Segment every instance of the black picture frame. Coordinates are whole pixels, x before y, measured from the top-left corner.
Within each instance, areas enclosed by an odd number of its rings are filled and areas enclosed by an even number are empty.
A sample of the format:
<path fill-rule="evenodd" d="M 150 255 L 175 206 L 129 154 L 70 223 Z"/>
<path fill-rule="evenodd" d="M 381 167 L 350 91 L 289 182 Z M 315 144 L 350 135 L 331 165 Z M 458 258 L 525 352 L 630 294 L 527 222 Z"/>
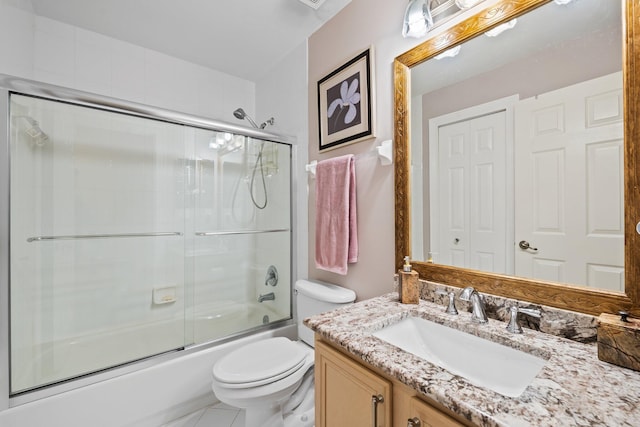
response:
<path fill-rule="evenodd" d="M 371 67 L 372 57 L 372 49 L 368 48 L 351 59 L 318 81 L 318 114 L 319 136 L 319 148 L 321 152 L 374 137 L 374 133 L 373 88 Z"/>

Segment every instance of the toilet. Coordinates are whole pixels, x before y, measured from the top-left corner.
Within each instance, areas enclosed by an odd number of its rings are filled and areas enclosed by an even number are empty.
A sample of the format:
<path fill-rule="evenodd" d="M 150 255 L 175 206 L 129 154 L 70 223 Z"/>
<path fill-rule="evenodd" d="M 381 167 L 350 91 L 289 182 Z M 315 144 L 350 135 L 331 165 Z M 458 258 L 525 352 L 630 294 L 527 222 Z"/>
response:
<path fill-rule="evenodd" d="M 354 302 L 356 297 L 353 291 L 339 286 L 318 281 L 298 280 L 295 284 L 295 293 L 299 340 L 293 341 L 285 337 L 275 337 L 251 343 L 234 350 L 221 358 L 214 365 L 212 387 L 214 393 L 221 402 L 237 407 L 245 409 L 245 427 L 310 427 L 314 425 L 314 378 L 313 374 L 314 358 L 314 333 L 301 323 L 304 318 L 340 307 Z"/>

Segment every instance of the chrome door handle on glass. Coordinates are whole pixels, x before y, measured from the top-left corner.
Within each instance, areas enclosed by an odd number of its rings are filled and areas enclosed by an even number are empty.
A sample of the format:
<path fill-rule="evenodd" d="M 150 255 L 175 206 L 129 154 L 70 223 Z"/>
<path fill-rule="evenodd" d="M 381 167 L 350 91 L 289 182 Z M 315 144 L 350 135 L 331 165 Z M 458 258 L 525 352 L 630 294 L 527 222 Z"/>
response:
<path fill-rule="evenodd" d="M 378 427 L 377 416 L 377 409 L 378 403 L 383 403 L 384 401 L 384 397 L 380 394 L 376 395 L 372 395 L 372 423 L 373 427 Z"/>
<path fill-rule="evenodd" d="M 538 248 L 532 247 L 529 242 L 523 240 L 519 242 L 519 247 L 523 250 L 527 250 L 538 251 Z"/>

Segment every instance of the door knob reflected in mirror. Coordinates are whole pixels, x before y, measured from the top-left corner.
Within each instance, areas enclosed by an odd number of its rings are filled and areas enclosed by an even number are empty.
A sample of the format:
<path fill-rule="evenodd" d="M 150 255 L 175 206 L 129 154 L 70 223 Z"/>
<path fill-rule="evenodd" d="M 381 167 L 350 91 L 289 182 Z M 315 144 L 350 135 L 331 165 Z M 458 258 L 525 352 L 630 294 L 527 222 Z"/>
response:
<path fill-rule="evenodd" d="M 527 250 L 538 251 L 538 248 L 532 247 L 527 241 L 523 240 L 519 242 L 519 247 L 523 250 Z"/>

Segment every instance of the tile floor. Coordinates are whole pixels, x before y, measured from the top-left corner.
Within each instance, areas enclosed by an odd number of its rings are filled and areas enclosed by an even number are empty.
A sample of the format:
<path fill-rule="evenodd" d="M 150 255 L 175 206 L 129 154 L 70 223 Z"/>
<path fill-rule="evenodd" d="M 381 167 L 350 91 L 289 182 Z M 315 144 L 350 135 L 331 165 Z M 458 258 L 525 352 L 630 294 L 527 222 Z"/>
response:
<path fill-rule="evenodd" d="M 162 427 L 244 427 L 245 424 L 244 411 L 234 407 L 221 403 L 220 403 L 201 409 L 184 417 L 163 425 Z"/>

